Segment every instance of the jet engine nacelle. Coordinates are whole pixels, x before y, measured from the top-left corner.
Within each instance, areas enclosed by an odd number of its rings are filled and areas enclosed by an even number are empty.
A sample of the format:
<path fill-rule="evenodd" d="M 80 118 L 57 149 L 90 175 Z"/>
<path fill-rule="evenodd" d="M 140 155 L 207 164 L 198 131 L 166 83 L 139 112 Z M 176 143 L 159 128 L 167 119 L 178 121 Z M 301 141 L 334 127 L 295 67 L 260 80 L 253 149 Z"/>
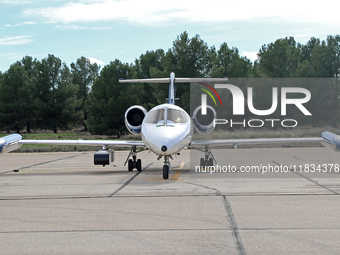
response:
<path fill-rule="evenodd" d="M 10 135 L 0 138 L 0 154 L 3 153 L 7 153 L 15 150 L 20 148 L 23 145 L 19 143 L 22 138 L 22 136 L 17 134 L 12 134 L 14 135 Z"/>
<path fill-rule="evenodd" d="M 125 124 L 127 128 L 132 134 L 137 135 L 141 133 L 141 128 L 143 120 L 147 113 L 147 111 L 144 107 L 136 105 L 135 106 L 131 106 L 125 113 Z"/>
<path fill-rule="evenodd" d="M 324 140 L 324 141 L 320 142 L 326 147 L 328 147 L 336 151 L 340 151 L 340 135 L 337 135 L 327 131 L 325 133 L 324 131 L 321 135 Z"/>
<path fill-rule="evenodd" d="M 208 105 L 206 107 L 206 111 L 207 111 L 205 115 L 202 115 L 202 106 L 197 107 L 194 111 L 193 114 L 193 123 L 196 130 L 198 132 L 205 135 L 211 133 L 214 129 L 215 128 L 214 123 L 214 119 L 216 119 L 217 115 L 215 109 Z"/>

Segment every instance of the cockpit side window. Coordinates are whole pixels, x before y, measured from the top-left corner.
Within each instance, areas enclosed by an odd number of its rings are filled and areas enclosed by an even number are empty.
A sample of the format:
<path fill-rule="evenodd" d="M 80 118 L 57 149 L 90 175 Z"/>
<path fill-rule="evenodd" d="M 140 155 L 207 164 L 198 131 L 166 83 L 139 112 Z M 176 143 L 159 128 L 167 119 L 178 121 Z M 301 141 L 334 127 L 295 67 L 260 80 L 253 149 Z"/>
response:
<path fill-rule="evenodd" d="M 150 112 L 146 120 L 145 119 L 145 123 L 149 123 L 150 124 L 154 123 L 154 124 L 158 123 L 158 122 L 163 120 L 164 122 L 165 118 L 165 109 L 160 109 Z"/>
<path fill-rule="evenodd" d="M 186 114 L 183 112 L 176 109 L 168 109 L 167 112 L 167 121 L 172 121 L 174 123 L 187 123 L 189 120 Z"/>

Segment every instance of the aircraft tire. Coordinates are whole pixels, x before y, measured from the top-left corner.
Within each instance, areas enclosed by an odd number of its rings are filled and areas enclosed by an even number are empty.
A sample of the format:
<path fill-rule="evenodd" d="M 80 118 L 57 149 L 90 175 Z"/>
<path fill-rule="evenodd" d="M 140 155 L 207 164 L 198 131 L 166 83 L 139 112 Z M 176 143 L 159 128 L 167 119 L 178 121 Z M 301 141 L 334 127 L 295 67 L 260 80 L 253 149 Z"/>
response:
<path fill-rule="evenodd" d="M 133 169 L 133 162 L 130 158 L 128 161 L 128 171 L 132 171 Z"/>
<path fill-rule="evenodd" d="M 138 158 L 137 163 L 136 167 L 137 165 L 136 169 L 137 167 L 137 171 L 140 171 L 138 172 L 142 171 L 142 164 L 141 159 L 139 159 Z"/>
<path fill-rule="evenodd" d="M 205 162 L 204 158 L 201 158 L 200 161 L 200 165 L 201 169 L 203 167 L 205 167 Z"/>
<path fill-rule="evenodd" d="M 213 158 L 209 158 L 208 163 L 209 166 L 213 166 Z"/>
<path fill-rule="evenodd" d="M 165 164 L 163 167 L 163 179 L 168 179 L 169 177 L 169 166 Z"/>

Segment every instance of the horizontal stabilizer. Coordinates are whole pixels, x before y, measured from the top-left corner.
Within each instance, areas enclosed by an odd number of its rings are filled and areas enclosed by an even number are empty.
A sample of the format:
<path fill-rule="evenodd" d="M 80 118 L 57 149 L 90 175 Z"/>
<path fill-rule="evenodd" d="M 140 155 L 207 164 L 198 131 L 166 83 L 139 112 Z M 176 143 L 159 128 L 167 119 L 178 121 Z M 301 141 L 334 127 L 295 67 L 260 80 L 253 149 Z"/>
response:
<path fill-rule="evenodd" d="M 168 78 L 150 78 L 148 79 L 120 79 L 119 82 L 122 83 L 170 83 L 172 79 Z M 224 77 L 226 78 L 176 78 L 173 80 L 177 83 L 181 83 L 200 82 L 215 82 L 228 81 L 228 78 Z"/>
<path fill-rule="evenodd" d="M 119 79 L 119 82 L 122 83 L 170 83 L 170 78 L 152 78 L 148 79 Z"/>

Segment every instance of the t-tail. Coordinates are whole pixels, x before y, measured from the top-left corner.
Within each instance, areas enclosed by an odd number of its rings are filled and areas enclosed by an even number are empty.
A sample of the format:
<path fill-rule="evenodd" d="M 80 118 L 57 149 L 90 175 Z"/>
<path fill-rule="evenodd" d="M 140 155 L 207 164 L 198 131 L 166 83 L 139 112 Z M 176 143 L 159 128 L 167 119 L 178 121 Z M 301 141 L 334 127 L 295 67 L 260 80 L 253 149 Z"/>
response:
<path fill-rule="evenodd" d="M 119 79 L 120 84 L 121 83 L 169 83 L 169 92 L 167 100 L 167 103 L 171 104 L 175 104 L 176 96 L 175 98 L 176 87 L 176 83 L 180 83 L 201 82 L 219 82 L 224 81 L 224 82 L 228 81 L 228 77 L 222 78 L 177 78 L 176 79 L 174 71 L 170 73 L 170 78 L 157 78 L 137 79 Z"/>
<path fill-rule="evenodd" d="M 119 82 L 122 83 L 169 83 L 169 91 L 167 101 L 167 103 L 171 104 L 175 104 L 175 94 L 176 88 L 175 81 L 177 81 L 177 79 L 175 77 L 175 73 L 173 72 L 170 73 L 170 78 L 157 78 L 137 79 L 119 79 Z M 184 81 L 187 82 L 191 82 L 189 81 Z"/>

